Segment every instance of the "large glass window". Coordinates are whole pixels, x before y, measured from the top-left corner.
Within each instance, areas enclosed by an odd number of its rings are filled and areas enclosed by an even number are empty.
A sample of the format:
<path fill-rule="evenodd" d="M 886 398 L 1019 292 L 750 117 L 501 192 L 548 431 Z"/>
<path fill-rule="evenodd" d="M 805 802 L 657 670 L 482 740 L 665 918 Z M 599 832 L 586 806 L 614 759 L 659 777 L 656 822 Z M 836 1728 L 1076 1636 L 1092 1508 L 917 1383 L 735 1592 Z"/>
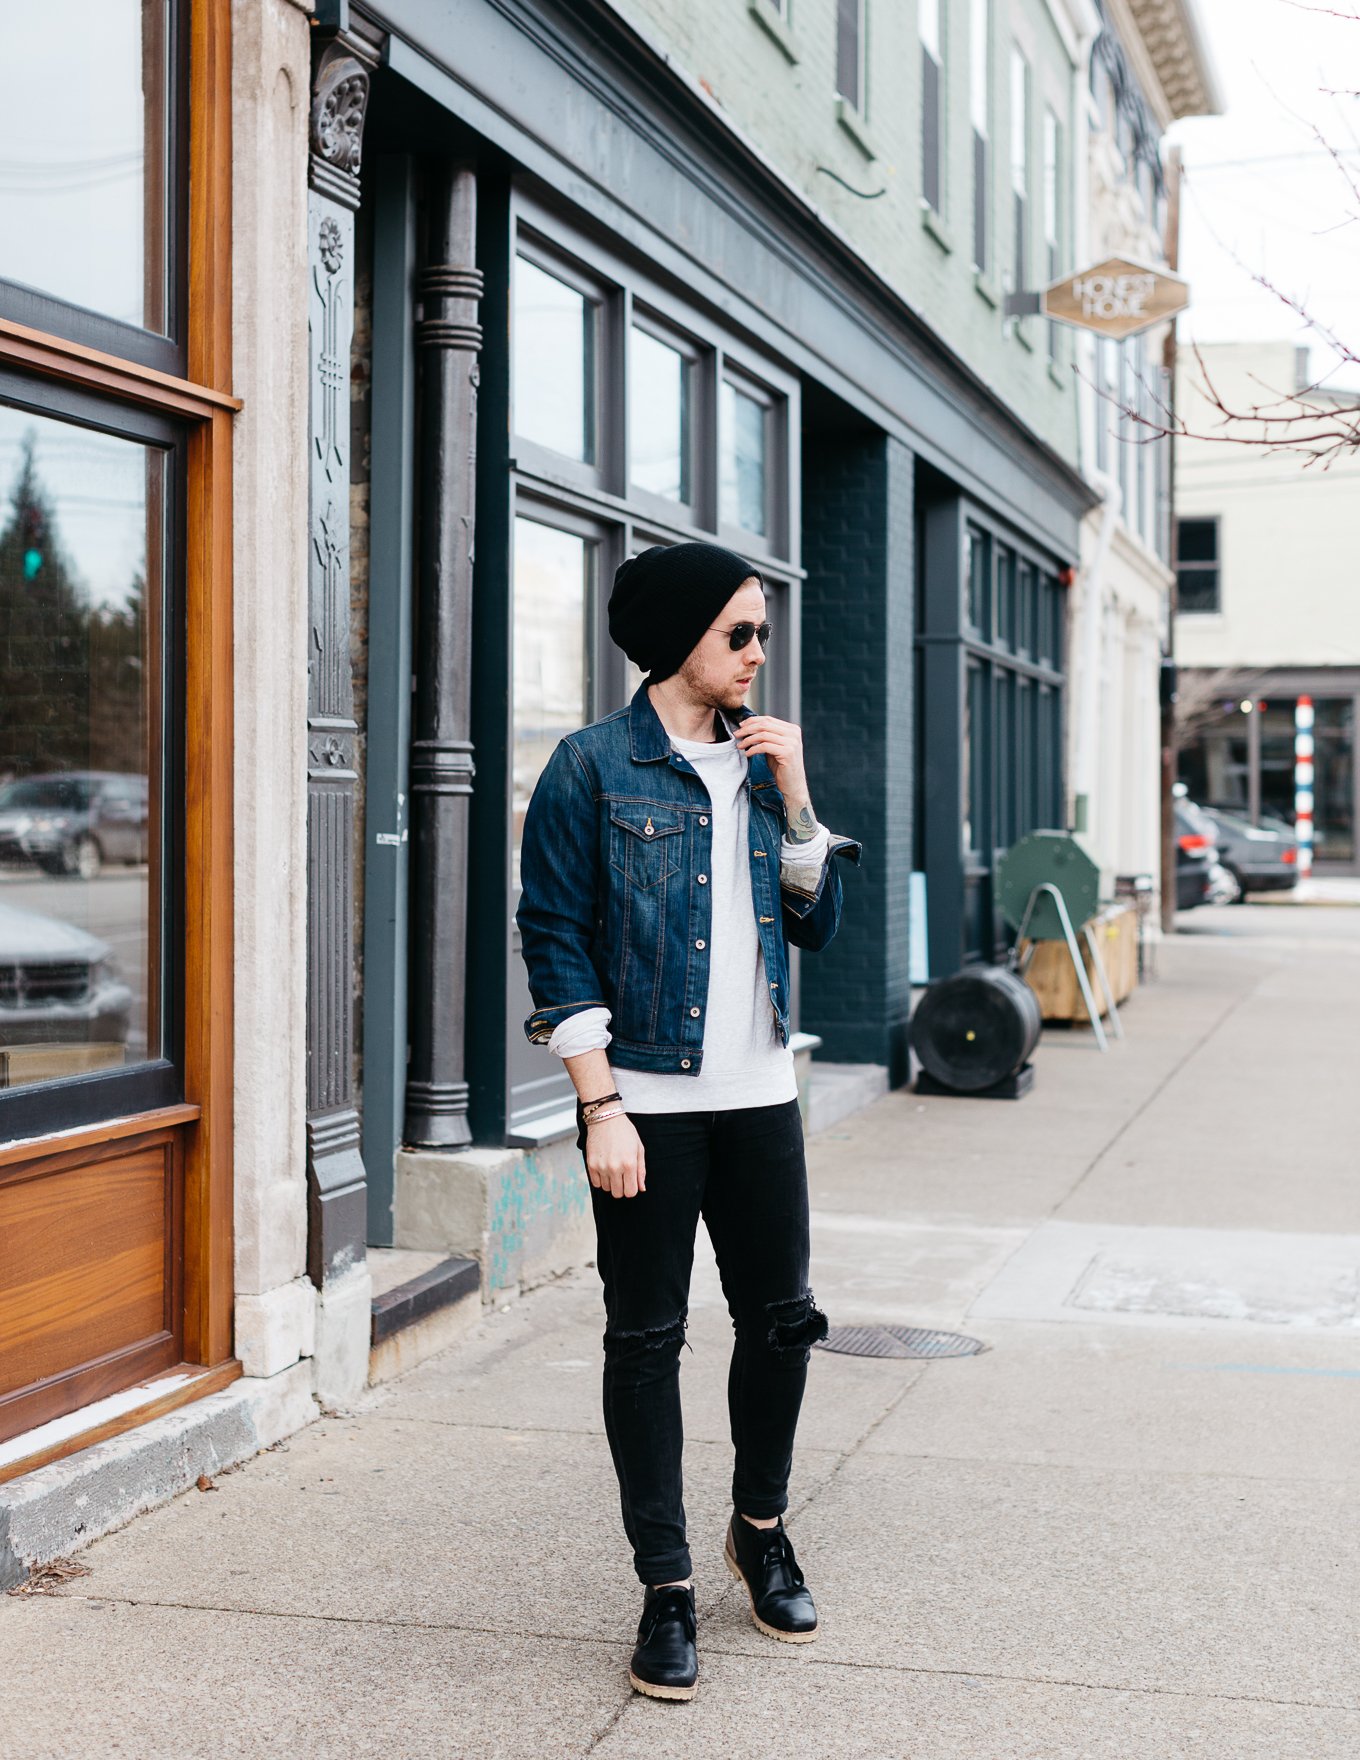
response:
<path fill-rule="evenodd" d="M 513 499 L 510 749 L 510 912 L 520 887 L 519 857 L 523 819 L 535 786 L 560 738 L 629 702 L 641 676 L 607 636 L 607 592 L 619 562 L 655 544 L 718 539 L 751 556 L 767 580 L 767 613 L 778 632 L 748 700 L 754 710 L 796 717 L 798 558 L 788 511 L 795 501 L 798 452 L 798 380 L 777 361 L 751 351 L 643 265 L 572 233 L 558 217 L 521 192 L 516 198 L 517 248 L 512 304 Z M 499 1068 L 484 1049 L 481 1080 L 504 1083 L 505 1121 L 511 1135 L 534 1132 L 572 1105 L 570 1082 L 560 1064 L 525 1042 L 520 1023 L 532 1007 L 512 925 L 507 966 L 507 1030 Z"/>
<path fill-rule="evenodd" d="M 969 525 L 965 530 L 965 551 L 964 574 L 966 586 L 966 620 L 972 630 L 982 636 L 989 636 L 992 628 L 989 586 L 990 576 L 990 542 L 986 534 Z"/>
<path fill-rule="evenodd" d="M 918 18 L 921 43 L 922 91 L 921 108 L 922 134 L 922 199 L 938 213 L 943 212 L 944 116 L 943 39 L 941 0 L 918 0 Z"/>
<path fill-rule="evenodd" d="M 1322 862 L 1354 862 L 1356 858 L 1355 793 L 1355 766 L 1356 706 L 1354 698 L 1318 698 L 1314 704 L 1314 785 L 1315 859 Z"/>
<path fill-rule="evenodd" d="M 1061 132 L 1057 117 L 1045 106 L 1043 122 L 1045 271 L 1048 283 L 1056 280 L 1060 271 Z M 1046 327 L 1049 360 L 1057 361 L 1059 326 L 1051 320 Z"/>
<path fill-rule="evenodd" d="M 514 266 L 514 430 L 520 436 L 570 459 L 589 464 L 595 462 L 596 394 L 595 358 L 599 318 L 597 303 L 575 287 L 521 254 Z"/>
<path fill-rule="evenodd" d="M 719 428 L 720 440 L 720 469 L 719 490 L 721 523 L 764 537 L 767 529 L 767 456 L 769 440 L 769 404 L 726 378 L 722 386 Z"/>
<path fill-rule="evenodd" d="M 171 193 L 175 151 L 172 96 L 174 10 L 169 0 L 45 0 L 41 6 L 4 9 L 4 97 L 0 110 L 0 269 L 5 279 L 132 326 L 168 335 L 173 322 Z"/>
<path fill-rule="evenodd" d="M 685 504 L 691 501 L 690 437 L 693 367 L 683 351 L 636 324 L 630 334 L 629 434 L 630 478 L 634 488 Z"/>
<path fill-rule="evenodd" d="M 864 111 L 864 26 L 865 0 L 836 0 L 836 93 L 857 111 Z"/>
<path fill-rule="evenodd" d="M 970 35 L 970 106 L 973 172 L 973 260 L 975 269 L 984 272 L 991 267 L 989 246 L 991 109 L 990 102 L 990 0 L 971 0 Z"/>
<path fill-rule="evenodd" d="M 170 1053 L 165 1022 L 165 929 L 161 896 L 165 859 L 162 653 L 167 536 L 167 454 L 163 449 L 0 402 L 0 786 L 0 1089 L 148 1063 Z"/>
<path fill-rule="evenodd" d="M 594 546 L 583 537 L 524 517 L 516 518 L 514 540 L 514 604 L 513 887 L 519 889 L 519 856 L 524 816 L 536 784 L 558 741 L 590 720 L 586 610 L 590 601 Z"/>
<path fill-rule="evenodd" d="M 1179 613 L 1211 613 L 1220 610 L 1219 577 L 1219 523 L 1217 517 L 1187 517 L 1177 521 L 1177 609 Z"/>
<path fill-rule="evenodd" d="M 1029 67 L 1025 57 L 1016 47 L 1011 54 L 1010 93 L 1012 219 L 1012 271 L 1014 288 L 1018 291 L 1026 288 L 1028 275 L 1028 241 L 1030 185 L 1029 128 Z"/>

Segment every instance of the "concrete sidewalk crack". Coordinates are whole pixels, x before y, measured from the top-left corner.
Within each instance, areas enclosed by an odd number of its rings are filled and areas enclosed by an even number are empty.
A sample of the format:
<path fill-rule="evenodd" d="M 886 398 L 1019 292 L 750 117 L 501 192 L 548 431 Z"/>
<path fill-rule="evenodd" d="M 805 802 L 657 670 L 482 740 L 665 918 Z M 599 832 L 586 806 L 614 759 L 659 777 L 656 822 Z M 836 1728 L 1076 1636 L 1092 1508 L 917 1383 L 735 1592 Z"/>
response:
<path fill-rule="evenodd" d="M 1320 1699 L 1293 1699 L 1264 1694 L 1222 1692 L 1207 1688 L 1181 1688 L 982 1669 L 837 1658 L 805 1652 L 798 1658 L 801 1667 L 860 1670 L 873 1673 L 976 1680 L 991 1683 L 1062 1687 L 1083 1692 L 1106 1693 L 1354 1713 L 1360 1705 Z M 82 1594 L 67 1592 L 52 1599 L 71 1602 L 86 1601 L 132 1608 L 209 1613 L 399 1631 L 412 1630 L 586 1646 L 615 1652 L 628 1650 L 628 1642 L 593 1634 L 533 1630 L 451 1621 L 400 1620 L 298 1610 L 248 1608 L 223 1604 L 142 1599 L 108 1594 Z M 705 1641 L 701 1654 L 743 1661 L 779 1663 L 785 1660 L 785 1651 L 762 1653 Z M 593 1739 L 583 1753 L 589 1755 L 604 1741 L 636 1698 L 623 1699 L 609 1723 Z"/>

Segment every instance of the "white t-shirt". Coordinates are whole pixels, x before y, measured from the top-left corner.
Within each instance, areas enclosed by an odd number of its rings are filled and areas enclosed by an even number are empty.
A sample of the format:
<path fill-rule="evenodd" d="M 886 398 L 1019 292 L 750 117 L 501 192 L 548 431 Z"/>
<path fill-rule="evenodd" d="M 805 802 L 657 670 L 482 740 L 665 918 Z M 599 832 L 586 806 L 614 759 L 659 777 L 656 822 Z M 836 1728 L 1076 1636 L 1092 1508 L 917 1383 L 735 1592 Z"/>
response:
<path fill-rule="evenodd" d="M 728 1110 L 777 1104 L 796 1098 L 797 1090 L 792 1052 L 782 1044 L 770 998 L 752 897 L 748 833 L 749 803 L 745 790 L 748 760 L 734 739 L 698 743 L 672 737 L 671 746 L 691 763 L 708 790 L 711 803 L 709 977 L 702 1068 L 697 1076 L 675 1072 L 650 1072 L 610 1067 L 613 1081 L 629 1113 Z M 548 1049 L 564 1058 L 608 1046 L 611 1014 L 607 1008 L 592 1008 L 568 1017 L 552 1034 Z M 830 837 L 823 827 L 814 842 L 799 845 L 784 839 L 780 862 L 819 869 Z"/>

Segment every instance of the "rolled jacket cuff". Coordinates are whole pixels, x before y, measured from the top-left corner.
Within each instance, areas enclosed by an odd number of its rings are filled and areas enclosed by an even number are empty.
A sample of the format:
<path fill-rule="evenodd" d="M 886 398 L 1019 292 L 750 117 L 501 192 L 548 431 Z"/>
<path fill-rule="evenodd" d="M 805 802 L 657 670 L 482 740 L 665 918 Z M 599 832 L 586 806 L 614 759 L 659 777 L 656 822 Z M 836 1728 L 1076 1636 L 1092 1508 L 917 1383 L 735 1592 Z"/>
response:
<path fill-rule="evenodd" d="M 791 894 L 808 908 L 820 897 L 833 858 L 842 854 L 858 865 L 863 848 L 857 841 L 832 833 L 823 826 L 825 838 L 821 859 L 812 861 L 803 860 L 796 864 L 783 859 L 789 842 L 786 838 L 781 848 L 780 884 L 783 892 Z M 809 851 L 814 847 L 815 840 L 802 848 Z"/>
<path fill-rule="evenodd" d="M 606 1048 L 610 1044 L 612 1036 L 608 1030 L 613 1015 L 607 1007 L 597 1006 L 585 1009 L 566 1018 L 553 1031 L 548 1041 L 548 1050 L 559 1057 L 567 1058 Z"/>

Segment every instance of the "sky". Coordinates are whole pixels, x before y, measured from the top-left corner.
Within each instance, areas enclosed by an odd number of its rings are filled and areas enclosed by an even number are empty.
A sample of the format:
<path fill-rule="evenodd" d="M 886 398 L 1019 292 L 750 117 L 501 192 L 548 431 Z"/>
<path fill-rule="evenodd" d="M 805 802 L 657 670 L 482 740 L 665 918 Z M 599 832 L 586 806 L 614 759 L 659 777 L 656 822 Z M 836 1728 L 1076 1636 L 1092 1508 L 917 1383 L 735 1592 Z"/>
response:
<path fill-rule="evenodd" d="M 1323 337 L 1251 277 L 1262 274 L 1335 332 L 1360 358 L 1360 96 L 1335 96 L 1336 91 L 1360 92 L 1360 0 L 1196 0 L 1225 107 L 1221 117 L 1187 119 L 1174 125 L 1166 139 L 1181 144 L 1185 165 L 1180 268 L 1191 284 L 1191 308 L 1177 326 L 1182 343 L 1287 338 L 1312 347 L 1311 372 L 1334 386 L 1360 390 L 1360 363 L 1342 368 Z M 1353 190 L 1315 131 L 1340 153 Z"/>

